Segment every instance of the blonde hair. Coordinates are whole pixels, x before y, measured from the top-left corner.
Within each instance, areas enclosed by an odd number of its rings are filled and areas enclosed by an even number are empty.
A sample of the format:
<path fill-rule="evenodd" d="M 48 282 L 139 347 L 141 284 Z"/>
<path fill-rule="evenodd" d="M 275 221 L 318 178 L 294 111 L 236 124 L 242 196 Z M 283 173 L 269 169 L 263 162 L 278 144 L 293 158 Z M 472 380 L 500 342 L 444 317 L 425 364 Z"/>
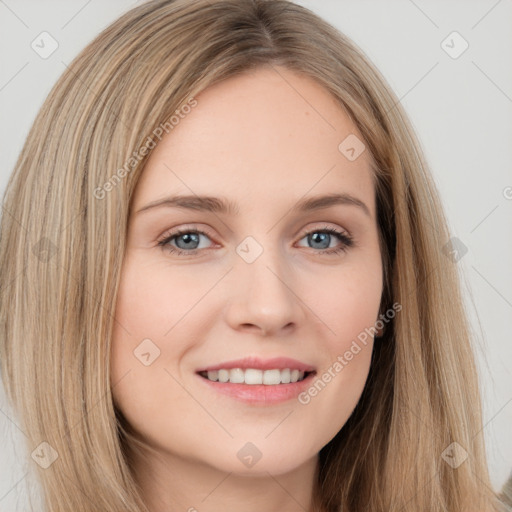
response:
<path fill-rule="evenodd" d="M 35 120 L 5 192 L 0 245 L 0 350 L 2 375 L 7 395 L 26 428 L 30 450 L 46 441 L 59 456 L 47 469 L 38 468 L 48 512 L 88 511 L 123 512 L 147 511 L 130 466 L 129 450 L 130 434 L 114 404 L 111 393 L 109 354 L 131 199 L 149 153 L 140 151 L 184 104 L 212 84 L 260 66 L 282 66 L 314 79 L 329 91 L 356 124 L 372 157 L 385 276 L 382 311 L 396 302 L 403 306 L 375 345 L 367 384 L 355 411 L 334 439 L 321 450 L 317 495 L 324 511 L 435 511 L 498 510 L 498 500 L 491 488 L 485 457 L 479 390 L 457 269 L 441 250 L 450 237 L 438 194 L 412 128 L 398 100 L 378 71 L 348 38 L 308 10 L 287 0 L 154 0 L 136 7 L 109 26 L 77 56 L 51 91 Z M 469 454 L 460 467 L 453 468 L 442 459 L 443 451 L 455 441 Z"/>

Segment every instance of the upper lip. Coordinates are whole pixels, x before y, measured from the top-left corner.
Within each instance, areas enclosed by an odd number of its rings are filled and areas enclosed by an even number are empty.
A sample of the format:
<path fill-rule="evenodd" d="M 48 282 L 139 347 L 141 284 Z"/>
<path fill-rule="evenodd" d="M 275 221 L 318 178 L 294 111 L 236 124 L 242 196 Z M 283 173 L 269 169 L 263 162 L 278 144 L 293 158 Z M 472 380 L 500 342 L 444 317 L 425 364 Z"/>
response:
<path fill-rule="evenodd" d="M 227 361 L 198 369 L 197 372 L 211 371 L 223 369 L 231 369 L 235 368 L 248 369 L 256 369 L 267 370 L 276 369 L 283 370 L 288 368 L 291 369 L 297 369 L 300 371 L 310 372 L 315 371 L 314 367 L 310 365 L 294 359 L 286 357 L 278 357 L 267 359 L 263 359 L 256 357 L 247 357 L 240 359 Z"/>

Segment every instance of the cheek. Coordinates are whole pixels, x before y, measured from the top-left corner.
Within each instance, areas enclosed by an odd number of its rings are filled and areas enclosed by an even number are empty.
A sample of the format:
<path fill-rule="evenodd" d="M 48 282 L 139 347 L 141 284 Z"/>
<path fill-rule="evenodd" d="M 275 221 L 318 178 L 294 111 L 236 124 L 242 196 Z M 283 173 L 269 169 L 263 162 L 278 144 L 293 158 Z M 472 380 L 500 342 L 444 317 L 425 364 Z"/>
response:
<path fill-rule="evenodd" d="M 319 418 L 329 417 L 333 419 L 332 423 L 323 425 L 329 430 L 326 435 L 334 435 L 344 424 L 357 404 L 366 382 L 370 366 L 376 322 L 378 318 L 382 289 L 382 269 L 378 258 L 366 259 L 335 268 L 330 276 L 316 281 L 315 292 L 309 295 L 308 304 L 312 304 L 325 327 L 324 348 L 327 355 L 324 359 L 325 363 L 317 372 L 316 379 L 299 400 L 305 406 L 314 410 L 313 416 Z"/>
<path fill-rule="evenodd" d="M 198 300 L 198 294 L 207 286 L 198 279 L 190 279 L 190 273 L 183 272 L 179 266 L 173 269 L 161 264 L 146 264 L 134 257 L 124 263 L 116 311 L 116 318 L 121 325 L 129 325 L 139 333 L 144 331 L 146 337 L 152 334 L 157 338 L 162 338 L 170 331 L 177 322 L 187 314 Z"/>
<path fill-rule="evenodd" d="M 190 397 L 178 383 L 184 381 L 180 363 L 186 355 L 197 343 L 208 327 L 205 307 L 212 307 L 212 302 L 200 301 L 219 277 L 212 272 L 202 275 L 188 273 L 178 266 L 171 268 L 164 263 L 148 264 L 134 257 L 126 257 L 123 267 L 117 302 L 110 358 L 112 396 L 116 405 L 134 428 L 145 435 L 164 430 L 164 424 L 157 428 L 157 411 L 162 411 L 171 404 L 176 417 L 190 415 Z"/>
<path fill-rule="evenodd" d="M 348 350 L 353 340 L 369 340 L 369 333 L 374 333 L 373 329 L 378 317 L 381 294 L 381 287 L 370 280 L 362 280 L 358 279 L 352 282 L 346 280 L 344 286 L 332 293 L 330 308 L 326 308 L 326 317 L 334 334 L 328 338 L 330 353 L 336 356 Z"/>
<path fill-rule="evenodd" d="M 307 389 L 299 395 L 298 400 L 301 405 L 305 427 L 316 430 L 316 441 L 321 440 L 323 445 L 334 437 L 345 424 L 359 401 L 369 373 L 373 346 L 373 327 L 377 318 L 380 296 L 369 287 L 368 293 L 362 294 L 359 287 L 359 294 L 351 294 L 348 286 L 344 291 L 337 294 L 338 306 L 326 311 L 325 321 L 334 332 L 325 336 L 326 344 L 318 349 L 324 348 L 326 353 L 322 367 L 318 369 L 315 378 Z"/>
<path fill-rule="evenodd" d="M 192 275 L 183 271 L 179 266 L 171 268 L 162 263 L 149 265 L 140 261 L 135 256 L 125 262 L 117 300 L 112 351 L 112 367 L 131 365 L 136 354 L 146 347 L 151 352 L 151 343 L 147 342 L 138 349 L 143 340 L 150 340 L 156 347 L 153 352 L 161 354 L 154 362 L 170 364 L 180 359 L 195 338 L 195 332 L 199 330 L 201 317 L 197 314 L 199 300 L 210 288 L 215 276 L 210 275 L 202 279 L 200 275 Z M 189 336 L 182 336 L 185 325 Z"/>
<path fill-rule="evenodd" d="M 168 364 L 164 341 L 171 339 L 173 327 L 183 315 L 184 298 L 187 294 L 187 288 L 182 293 L 178 277 L 174 282 L 175 286 L 171 287 L 157 278 L 161 271 L 157 271 L 156 267 L 142 266 L 134 259 L 127 258 L 123 266 L 122 277 L 118 293 L 111 351 L 111 382 L 114 398 L 119 405 L 125 405 L 129 408 L 141 407 L 141 396 L 148 396 L 146 403 L 150 404 L 155 395 L 150 390 L 161 389 L 162 381 L 166 379 L 163 370 Z M 182 347 L 174 346 L 172 352 L 178 356 Z M 126 408 L 122 407 L 123 412 L 127 413 Z"/>
<path fill-rule="evenodd" d="M 378 318 L 380 303 L 383 289 L 382 276 L 382 269 L 379 252 L 375 251 L 360 258 L 356 255 L 347 258 L 345 263 L 335 267 L 328 273 L 324 272 L 312 278 L 303 292 L 310 291 L 306 295 L 308 304 L 323 323 L 327 332 L 325 337 L 332 360 L 350 348 L 352 341 L 358 338 L 371 341 L 368 334 L 375 325 Z"/>

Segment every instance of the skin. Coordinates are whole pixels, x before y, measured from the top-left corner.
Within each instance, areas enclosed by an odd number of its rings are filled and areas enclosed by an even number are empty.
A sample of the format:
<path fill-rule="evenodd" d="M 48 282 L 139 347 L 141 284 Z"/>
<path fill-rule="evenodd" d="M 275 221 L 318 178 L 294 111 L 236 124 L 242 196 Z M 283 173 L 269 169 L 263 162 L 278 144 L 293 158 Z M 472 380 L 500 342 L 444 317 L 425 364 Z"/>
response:
<path fill-rule="evenodd" d="M 116 405 L 149 449 L 134 457 L 134 469 L 152 512 L 168 510 L 258 512 L 262 510 L 286 512 L 312 510 L 312 493 L 319 452 L 345 423 L 360 398 L 369 370 L 373 339 L 306 405 L 295 399 L 272 405 L 246 404 L 212 390 L 195 373 L 200 367 L 249 356 L 294 358 L 314 366 L 319 377 L 347 350 L 362 331 L 377 322 L 382 291 L 382 272 L 373 181 L 368 150 L 351 162 L 337 148 L 350 133 L 362 138 L 346 114 L 317 82 L 280 67 L 258 69 L 212 86 L 196 97 L 198 105 L 155 147 L 136 189 L 129 221 L 129 230 L 118 300 L 111 358 L 112 391 Z M 224 197 L 238 204 L 238 215 L 165 207 L 134 213 L 153 201 L 176 193 Z M 335 192 L 351 194 L 365 203 L 370 214 L 355 205 L 344 204 L 304 213 L 289 212 L 298 199 Z M 168 253 L 157 243 L 178 228 L 208 230 L 195 245 L 180 236 L 167 244 L 185 251 L 199 247 L 195 255 Z M 321 231 L 327 226 L 352 236 L 356 244 L 340 254 L 321 254 L 321 249 L 344 245 L 335 235 L 316 243 L 306 234 Z M 250 265 L 235 250 L 247 236 L 252 236 L 264 250 Z M 150 339 L 161 353 L 148 367 L 133 355 L 143 339 Z M 261 459 L 250 468 L 243 464 L 236 454 L 249 441 L 261 452 Z"/>

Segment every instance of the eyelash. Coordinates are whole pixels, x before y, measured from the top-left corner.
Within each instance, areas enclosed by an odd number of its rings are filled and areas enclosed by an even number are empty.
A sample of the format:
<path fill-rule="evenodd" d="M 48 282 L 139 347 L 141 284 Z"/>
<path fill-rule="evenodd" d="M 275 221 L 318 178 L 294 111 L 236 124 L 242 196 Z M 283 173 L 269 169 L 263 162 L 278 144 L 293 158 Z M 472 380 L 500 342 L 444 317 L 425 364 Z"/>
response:
<path fill-rule="evenodd" d="M 327 228 L 321 229 L 315 229 L 305 233 L 302 237 L 301 240 L 305 237 L 314 233 L 323 233 L 336 236 L 342 243 L 342 245 L 336 248 L 318 250 L 317 254 L 324 254 L 333 255 L 346 252 L 349 248 L 354 246 L 354 239 L 350 236 L 333 228 Z M 181 255 L 193 255 L 203 249 L 184 250 L 168 245 L 172 240 L 184 234 L 195 234 L 204 235 L 211 238 L 206 232 L 194 229 L 180 229 L 168 235 L 166 234 L 164 239 L 158 241 L 158 246 L 162 247 L 162 250 Z"/>

